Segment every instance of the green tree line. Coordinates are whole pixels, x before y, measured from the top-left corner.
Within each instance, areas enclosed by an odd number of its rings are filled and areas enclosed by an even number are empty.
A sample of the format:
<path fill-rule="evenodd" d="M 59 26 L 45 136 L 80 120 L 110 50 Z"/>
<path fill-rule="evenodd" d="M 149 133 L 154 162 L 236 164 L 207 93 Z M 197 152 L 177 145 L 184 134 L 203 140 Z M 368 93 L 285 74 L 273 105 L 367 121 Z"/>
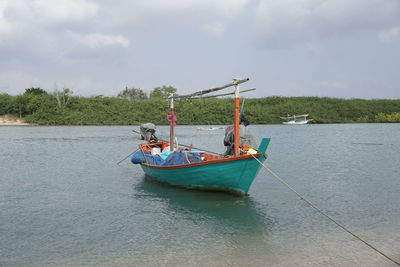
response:
<path fill-rule="evenodd" d="M 71 90 L 66 88 L 49 93 L 40 88 L 32 88 L 26 89 L 24 94 L 14 96 L 6 94 L 0 94 L 0 115 L 9 114 L 23 118 L 28 122 L 43 125 L 135 125 L 147 122 L 158 124 L 167 124 L 166 115 L 168 108 L 168 103 L 164 96 L 176 94 L 177 90 L 170 86 L 155 87 L 148 97 L 140 88 L 126 88 L 115 97 L 106 97 L 102 96 L 88 97 L 75 96 Z M 273 96 L 269 97 L 245 99 L 243 108 L 246 116 L 252 124 L 271 124 L 282 123 L 280 117 L 289 114 L 309 114 L 310 118 L 314 119 L 313 123 L 364 123 L 387 122 L 400 122 L 400 100 L 378 99 L 380 100 L 347 99 L 320 97 L 286 97 Z M 183 100 L 174 102 L 177 114 L 177 123 L 183 125 L 231 124 L 233 117 L 233 100 L 229 98 L 209 98 L 205 99 Z"/>

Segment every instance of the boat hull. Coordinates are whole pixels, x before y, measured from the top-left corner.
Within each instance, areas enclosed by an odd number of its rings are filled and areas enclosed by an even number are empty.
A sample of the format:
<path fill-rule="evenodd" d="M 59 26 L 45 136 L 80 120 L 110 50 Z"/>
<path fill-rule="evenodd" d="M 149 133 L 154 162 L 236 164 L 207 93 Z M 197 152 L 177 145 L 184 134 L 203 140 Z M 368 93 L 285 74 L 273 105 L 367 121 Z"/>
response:
<path fill-rule="evenodd" d="M 287 125 L 302 125 L 306 124 L 312 120 L 306 120 L 304 121 L 292 121 L 282 122 L 282 124 Z"/>
<path fill-rule="evenodd" d="M 152 165 L 145 163 L 141 164 L 142 169 L 147 176 L 157 181 L 176 186 L 194 189 L 220 191 L 230 192 L 243 195 L 247 193 L 252 183 L 259 171 L 261 166 L 260 163 L 266 159 L 266 154 L 264 154 L 270 142 L 270 138 L 263 138 L 258 149 L 258 154 L 250 155 L 244 155 L 226 158 L 222 158 L 189 164 L 173 166 L 162 166 Z"/>
<path fill-rule="evenodd" d="M 247 194 L 250 187 L 260 168 L 260 163 L 251 156 L 246 158 L 241 157 L 224 160 L 210 161 L 204 164 L 200 164 L 184 165 L 176 167 L 163 167 L 144 164 L 141 165 L 145 174 L 155 180 L 172 185 L 188 188 L 204 190 L 223 191 L 241 194 Z M 265 160 L 265 155 L 257 154 L 258 158 L 261 162 Z"/>

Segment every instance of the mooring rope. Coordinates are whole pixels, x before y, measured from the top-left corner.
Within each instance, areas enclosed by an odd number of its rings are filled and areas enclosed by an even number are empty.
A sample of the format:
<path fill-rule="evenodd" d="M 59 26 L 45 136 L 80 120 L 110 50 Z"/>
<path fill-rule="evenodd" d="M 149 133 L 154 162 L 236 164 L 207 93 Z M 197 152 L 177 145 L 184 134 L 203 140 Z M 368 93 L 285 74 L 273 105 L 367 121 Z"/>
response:
<path fill-rule="evenodd" d="M 310 206 L 324 216 L 341 228 L 345 231 L 377 252 L 389 260 L 396 264 L 400 266 L 400 262 L 397 261 L 385 254 L 375 247 L 364 240 L 354 233 L 349 230 L 343 225 L 324 212 L 319 208 L 311 202 L 305 198 L 287 183 L 268 167 L 263 164 L 260 160 L 252 155 L 254 159 L 258 161 L 260 165 L 266 169 L 269 172 L 281 183 L 297 195 L 300 199 L 304 201 Z"/>

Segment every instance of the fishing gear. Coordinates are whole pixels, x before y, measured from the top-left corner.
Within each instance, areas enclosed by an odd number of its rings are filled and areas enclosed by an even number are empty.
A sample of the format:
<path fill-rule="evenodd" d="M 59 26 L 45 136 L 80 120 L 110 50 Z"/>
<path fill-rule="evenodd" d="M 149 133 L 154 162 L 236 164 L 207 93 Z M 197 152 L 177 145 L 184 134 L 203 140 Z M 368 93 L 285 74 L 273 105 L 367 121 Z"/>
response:
<path fill-rule="evenodd" d="M 223 154 L 215 152 L 210 151 L 200 148 L 193 147 L 192 145 L 178 144 L 181 146 L 188 148 L 190 148 L 203 151 L 206 152 L 214 154 L 221 156 L 225 156 Z M 131 131 L 137 134 L 139 134 L 141 133 L 135 130 L 133 130 Z M 168 142 L 168 141 L 163 139 L 157 138 L 159 141 L 163 141 Z"/>

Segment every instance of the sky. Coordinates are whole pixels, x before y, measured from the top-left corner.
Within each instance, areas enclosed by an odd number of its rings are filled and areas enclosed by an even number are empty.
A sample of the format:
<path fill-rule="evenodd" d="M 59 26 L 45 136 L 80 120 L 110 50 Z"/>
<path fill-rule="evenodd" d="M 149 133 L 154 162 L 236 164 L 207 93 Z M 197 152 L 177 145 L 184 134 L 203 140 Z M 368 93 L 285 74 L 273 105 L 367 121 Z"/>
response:
<path fill-rule="evenodd" d="M 241 89 L 258 88 L 242 96 L 251 97 L 282 96 L 311 96 L 372 99 L 377 98 L 400 98 L 400 0 L 142 0 L 0 0 L 0 92 L 14 95 L 23 93 L 26 88 L 39 87 L 50 92 L 64 88 L 71 88 L 75 95 L 86 96 L 104 95 L 115 96 L 126 87 L 139 88 L 148 93 L 155 87 L 166 85 L 174 86 L 181 95 L 226 84 L 234 78 L 250 78 L 249 82 L 242 85 Z"/>

